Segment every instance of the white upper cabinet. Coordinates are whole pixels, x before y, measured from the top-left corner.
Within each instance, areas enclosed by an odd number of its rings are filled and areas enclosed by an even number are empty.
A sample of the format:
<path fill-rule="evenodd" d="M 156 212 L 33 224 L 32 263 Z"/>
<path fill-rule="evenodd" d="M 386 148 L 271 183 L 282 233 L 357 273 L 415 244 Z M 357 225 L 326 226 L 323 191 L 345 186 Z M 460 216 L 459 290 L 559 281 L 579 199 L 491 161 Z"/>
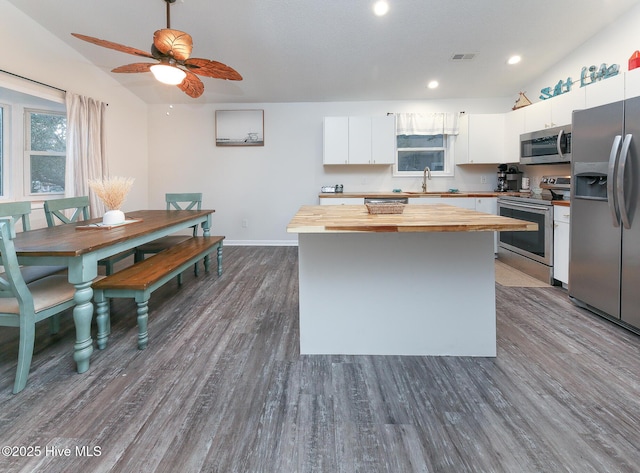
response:
<path fill-rule="evenodd" d="M 396 157 L 396 144 L 397 146 L 396 133 L 395 116 L 390 115 L 386 116 L 375 116 L 371 117 L 372 145 L 371 156 L 372 164 L 394 164 Z"/>
<path fill-rule="evenodd" d="M 604 79 L 584 87 L 585 93 L 586 108 L 589 108 L 623 100 L 625 96 L 625 74 L 620 73 L 618 75 Z"/>
<path fill-rule="evenodd" d="M 519 110 L 523 112 L 524 116 L 524 132 L 531 132 L 554 127 L 567 125 L 572 122 L 572 114 L 574 110 L 580 110 L 586 108 L 586 90 L 590 87 L 595 87 L 596 83 L 594 85 L 581 88 L 577 86 L 569 92 L 540 101 Z"/>
<path fill-rule="evenodd" d="M 323 164 L 395 164 L 395 116 L 355 116 L 353 117 L 324 117 L 324 139 Z"/>
<path fill-rule="evenodd" d="M 468 114 L 461 118 L 460 127 L 460 132 L 456 139 L 455 149 L 456 157 L 456 164 L 487 164 L 506 163 L 505 150 L 505 142 L 503 138 L 505 135 L 505 127 L 506 117 L 504 113 L 500 114 Z"/>
<path fill-rule="evenodd" d="M 349 121 L 348 117 L 325 117 L 324 122 L 323 149 L 323 164 L 348 164 L 349 160 Z"/>
<path fill-rule="evenodd" d="M 371 120 L 371 116 L 348 117 L 348 134 L 349 138 L 348 149 L 349 154 L 348 159 L 349 164 L 371 164 L 372 139 Z"/>
<path fill-rule="evenodd" d="M 525 133 L 525 117 L 526 109 L 522 108 L 505 114 L 505 158 L 506 162 L 511 163 L 519 162 L 520 152 L 520 135 Z"/>
<path fill-rule="evenodd" d="M 585 96 L 586 88 L 579 88 L 572 91 L 550 99 L 551 107 L 552 126 L 564 126 L 572 123 L 572 115 L 574 110 L 582 110 L 586 107 Z"/>
<path fill-rule="evenodd" d="M 625 73 L 625 98 L 631 98 L 640 96 L 640 68 L 631 70 Z"/>
<path fill-rule="evenodd" d="M 556 97 L 553 98 L 539 101 L 527 106 L 522 109 L 525 115 L 525 132 L 530 132 L 552 127 L 553 122 L 551 110 L 551 103 Z"/>

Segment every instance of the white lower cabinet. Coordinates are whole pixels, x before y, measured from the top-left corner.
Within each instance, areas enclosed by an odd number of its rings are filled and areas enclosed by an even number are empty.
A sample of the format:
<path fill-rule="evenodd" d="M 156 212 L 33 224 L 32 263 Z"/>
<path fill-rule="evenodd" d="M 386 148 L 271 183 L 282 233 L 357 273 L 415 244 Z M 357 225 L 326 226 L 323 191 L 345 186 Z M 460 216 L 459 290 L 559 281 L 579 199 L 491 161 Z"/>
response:
<path fill-rule="evenodd" d="M 553 274 L 555 279 L 563 283 L 563 285 L 568 285 L 569 281 L 569 248 L 570 208 L 562 206 L 554 206 L 554 243 Z"/>
<path fill-rule="evenodd" d="M 433 197 L 423 197 L 409 198 L 409 204 L 420 204 L 424 205 L 437 204 L 442 204 L 455 206 L 457 207 L 475 210 L 475 198 L 459 197 L 450 197 L 452 198 L 444 197 L 439 197 L 435 196 Z"/>
<path fill-rule="evenodd" d="M 320 205 L 364 205 L 364 198 L 320 198 Z"/>
<path fill-rule="evenodd" d="M 476 211 L 494 215 L 498 215 L 497 201 L 497 197 L 488 197 L 484 198 L 475 198 L 475 209 Z M 498 250 L 498 232 L 494 232 L 494 253 L 497 254 Z"/>

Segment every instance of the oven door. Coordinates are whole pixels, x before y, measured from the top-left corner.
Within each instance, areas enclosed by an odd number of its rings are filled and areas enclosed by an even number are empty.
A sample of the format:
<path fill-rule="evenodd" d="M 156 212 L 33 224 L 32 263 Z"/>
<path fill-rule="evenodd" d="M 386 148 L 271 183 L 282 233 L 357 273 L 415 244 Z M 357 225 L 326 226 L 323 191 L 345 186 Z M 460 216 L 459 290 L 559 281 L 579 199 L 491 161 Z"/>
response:
<path fill-rule="evenodd" d="M 549 205 L 498 199 L 498 215 L 538 223 L 538 231 L 525 231 L 499 232 L 499 246 L 548 266 L 553 266 L 553 206 Z"/>

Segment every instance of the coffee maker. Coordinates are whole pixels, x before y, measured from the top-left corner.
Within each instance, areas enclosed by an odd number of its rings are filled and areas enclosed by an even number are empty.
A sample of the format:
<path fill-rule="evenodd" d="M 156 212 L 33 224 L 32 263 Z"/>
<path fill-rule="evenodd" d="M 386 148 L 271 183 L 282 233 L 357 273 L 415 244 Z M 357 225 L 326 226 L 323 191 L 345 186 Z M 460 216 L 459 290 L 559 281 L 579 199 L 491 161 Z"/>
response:
<path fill-rule="evenodd" d="M 499 170 L 497 174 L 497 185 L 496 192 L 518 192 L 521 187 L 522 172 L 520 172 L 516 166 L 509 167 L 505 164 L 501 164 L 498 168 Z"/>
<path fill-rule="evenodd" d="M 497 185 L 496 192 L 508 192 L 507 175 L 507 168 L 508 168 L 506 164 L 501 164 L 498 168 L 499 170 L 497 174 Z"/>

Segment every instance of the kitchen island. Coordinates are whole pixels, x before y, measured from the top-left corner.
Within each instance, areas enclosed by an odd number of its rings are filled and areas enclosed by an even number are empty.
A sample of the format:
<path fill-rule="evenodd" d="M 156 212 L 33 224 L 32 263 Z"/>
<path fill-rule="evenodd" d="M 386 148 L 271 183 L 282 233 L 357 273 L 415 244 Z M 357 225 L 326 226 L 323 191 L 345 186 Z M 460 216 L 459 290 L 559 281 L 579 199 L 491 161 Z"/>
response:
<path fill-rule="evenodd" d="M 300 352 L 304 354 L 496 356 L 495 276 L 494 269 L 493 231 L 529 231 L 537 229 L 537 224 L 445 205 L 431 205 L 407 205 L 402 214 L 369 214 L 365 205 L 319 206 L 302 206 L 289 224 L 286 231 L 299 234 Z"/>

